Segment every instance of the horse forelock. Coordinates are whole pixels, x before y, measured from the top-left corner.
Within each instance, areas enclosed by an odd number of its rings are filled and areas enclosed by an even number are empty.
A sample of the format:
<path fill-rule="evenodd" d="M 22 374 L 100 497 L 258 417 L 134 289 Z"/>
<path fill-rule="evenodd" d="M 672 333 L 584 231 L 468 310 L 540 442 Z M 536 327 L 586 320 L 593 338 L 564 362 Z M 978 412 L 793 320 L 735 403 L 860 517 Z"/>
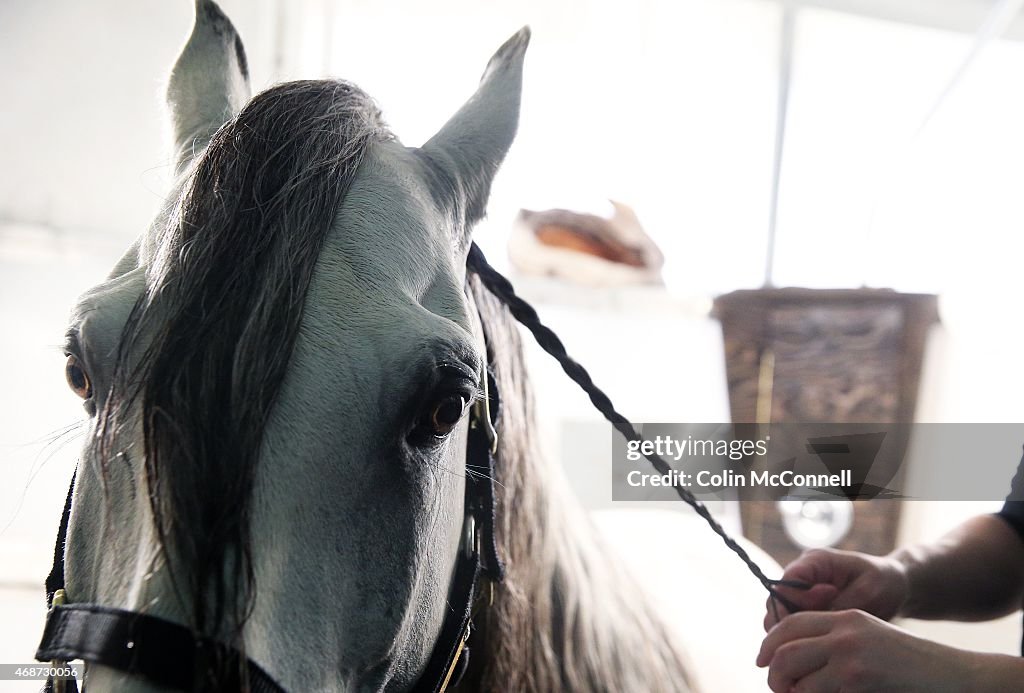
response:
<path fill-rule="evenodd" d="M 217 132 L 185 181 L 179 201 L 156 237 L 145 289 L 123 331 L 114 381 L 100 417 L 100 462 L 106 466 L 120 450 L 119 433 L 136 423 L 141 430 L 148 495 L 157 535 L 176 592 L 187 597 L 192 625 L 198 632 L 238 639 L 254 598 L 248 529 L 249 499 L 264 429 L 282 383 L 300 325 L 306 293 L 323 242 L 371 141 L 391 139 L 374 102 L 356 87 L 344 81 L 305 81 L 282 84 L 261 93 Z"/>

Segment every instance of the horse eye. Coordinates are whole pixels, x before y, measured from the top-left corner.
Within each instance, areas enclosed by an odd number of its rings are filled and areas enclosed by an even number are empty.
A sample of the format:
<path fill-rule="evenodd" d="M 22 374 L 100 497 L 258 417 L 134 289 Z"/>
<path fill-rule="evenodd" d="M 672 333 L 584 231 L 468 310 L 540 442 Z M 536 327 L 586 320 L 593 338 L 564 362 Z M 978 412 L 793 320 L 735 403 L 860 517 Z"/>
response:
<path fill-rule="evenodd" d="M 91 380 L 77 357 L 73 355 L 69 355 L 66 364 L 65 373 L 68 384 L 74 393 L 84 400 L 89 399 L 93 395 Z"/>
<path fill-rule="evenodd" d="M 436 402 L 430 414 L 429 427 L 434 436 L 443 437 L 452 431 L 462 418 L 468 405 L 466 398 L 458 394 L 447 396 Z"/>

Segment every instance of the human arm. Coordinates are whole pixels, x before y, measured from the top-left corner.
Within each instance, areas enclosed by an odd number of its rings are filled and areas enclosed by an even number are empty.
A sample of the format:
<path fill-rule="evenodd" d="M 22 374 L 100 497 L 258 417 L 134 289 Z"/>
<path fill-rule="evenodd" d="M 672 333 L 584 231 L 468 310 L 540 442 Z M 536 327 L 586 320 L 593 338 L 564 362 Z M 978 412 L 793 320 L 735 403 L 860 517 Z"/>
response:
<path fill-rule="evenodd" d="M 971 621 L 988 620 L 1008 614 L 1020 608 L 1024 597 L 1024 543 L 1017 531 L 1001 517 L 994 515 L 983 515 L 972 518 L 935 542 L 897 550 L 891 555 L 906 577 L 907 591 L 898 615 L 911 618 Z"/>
<path fill-rule="evenodd" d="M 768 634 L 757 657 L 758 666 L 769 666 L 769 685 L 776 693 L 873 690 L 930 691 L 985 691 L 1024 690 L 1024 658 L 963 651 L 919 638 L 884 621 L 898 615 L 919 618 L 956 618 L 969 621 L 997 617 L 1020 607 L 1024 584 L 1024 544 L 1016 530 L 1001 517 L 990 515 L 973 518 L 934 543 L 898 550 L 884 557 L 828 550 L 807 552 L 787 568 L 784 577 L 814 584 L 809 591 L 786 590 L 786 594 L 804 610 L 789 616 L 781 606 L 778 614 L 770 607 L 764 621 Z"/>
<path fill-rule="evenodd" d="M 780 588 L 783 594 L 803 610 L 828 610 L 861 609 L 884 620 L 899 616 L 927 619 L 985 620 L 1008 614 L 1019 608 L 1024 598 L 1024 543 L 1016 530 L 1000 516 L 983 515 L 970 519 L 935 542 L 897 550 L 883 557 L 833 550 L 810 550 L 787 567 L 783 578 L 811 583 L 813 587 L 808 591 Z M 776 623 L 776 607 L 779 619 L 788 614 L 783 606 L 769 603 L 765 619 L 766 631 Z"/>
<path fill-rule="evenodd" d="M 960 650 L 917 637 L 863 611 L 851 609 L 831 612 L 803 612 L 789 616 L 773 628 L 765 639 L 757 658 L 757 666 L 769 666 L 768 685 L 776 693 L 852 693 L 890 690 L 908 693 L 968 693 L 1024 690 L 1024 658 Z"/>

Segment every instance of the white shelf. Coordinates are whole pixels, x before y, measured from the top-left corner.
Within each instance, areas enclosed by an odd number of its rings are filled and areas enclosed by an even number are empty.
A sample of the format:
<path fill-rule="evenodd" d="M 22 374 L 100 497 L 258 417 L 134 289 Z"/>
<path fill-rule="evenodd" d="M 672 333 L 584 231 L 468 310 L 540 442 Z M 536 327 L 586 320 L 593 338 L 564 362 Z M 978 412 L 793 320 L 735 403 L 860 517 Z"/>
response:
<path fill-rule="evenodd" d="M 630 285 L 610 287 L 589 287 L 572 284 L 560 279 L 520 275 L 514 273 L 509 276 L 517 292 L 524 300 L 537 305 L 636 316 L 648 316 L 696 318 L 705 318 L 709 316 L 713 300 L 707 296 L 683 296 L 672 294 L 664 286 L 648 285 Z"/>

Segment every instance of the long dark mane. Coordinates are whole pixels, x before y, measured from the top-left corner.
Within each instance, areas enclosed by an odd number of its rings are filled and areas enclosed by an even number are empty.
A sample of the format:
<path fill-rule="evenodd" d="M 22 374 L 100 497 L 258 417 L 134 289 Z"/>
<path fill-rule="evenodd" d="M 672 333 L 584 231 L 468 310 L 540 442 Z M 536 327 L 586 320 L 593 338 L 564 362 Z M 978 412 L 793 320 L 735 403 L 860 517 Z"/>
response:
<path fill-rule="evenodd" d="M 200 634 L 237 640 L 252 605 L 253 588 L 248 531 L 249 499 L 264 430 L 284 377 L 302 317 L 304 299 L 323 243 L 370 141 L 390 138 L 375 103 L 359 89 L 344 81 L 299 81 L 276 86 L 260 94 L 217 132 L 191 170 L 157 240 L 144 292 L 124 329 L 113 386 L 101 414 L 101 461 L 108 466 L 118 452 L 123 430 L 140 425 L 144 449 L 131 457 L 144 457 L 148 497 L 159 541 L 176 590 L 188 599 L 192 627 Z M 142 412 L 132 417 L 132 404 Z"/>

